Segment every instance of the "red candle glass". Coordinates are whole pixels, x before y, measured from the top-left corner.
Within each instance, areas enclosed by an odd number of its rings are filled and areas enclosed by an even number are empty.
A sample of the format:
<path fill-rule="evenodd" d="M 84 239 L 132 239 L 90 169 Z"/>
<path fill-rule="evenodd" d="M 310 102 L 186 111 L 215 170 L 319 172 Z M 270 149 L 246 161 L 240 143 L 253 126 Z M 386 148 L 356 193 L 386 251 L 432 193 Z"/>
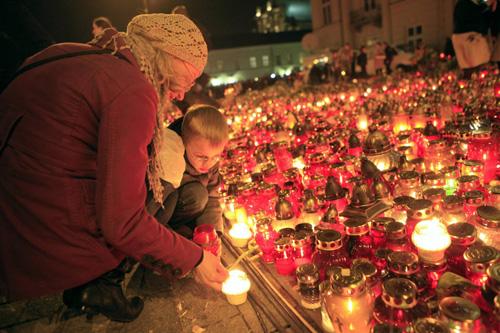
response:
<path fill-rule="evenodd" d="M 445 256 L 447 258 L 448 266 L 448 270 L 462 276 L 466 275 L 464 252 L 476 242 L 476 230 L 473 224 L 463 222 L 459 222 L 447 226 L 447 230 L 451 238 L 451 243 L 450 248 L 446 249 Z"/>
<path fill-rule="evenodd" d="M 278 239 L 274 241 L 274 250 L 275 248 L 274 258 L 275 266 L 278 274 L 287 276 L 293 274 L 296 268 L 294 261 L 293 254 L 293 250 L 291 246 L 291 238 L 287 237 L 283 237 Z"/>
<path fill-rule="evenodd" d="M 266 263 L 272 263 L 274 260 L 274 241 L 278 238 L 279 234 L 273 230 L 272 225 L 272 220 L 268 218 L 263 218 L 258 220 L 256 224 L 256 231 L 255 240 L 257 244 L 262 252 L 262 260 Z"/>
<path fill-rule="evenodd" d="M 193 237 L 193 241 L 204 249 L 212 253 L 217 256 L 219 253 L 220 245 L 220 241 L 214 226 L 207 224 L 203 224 L 198 226 L 194 229 Z"/>

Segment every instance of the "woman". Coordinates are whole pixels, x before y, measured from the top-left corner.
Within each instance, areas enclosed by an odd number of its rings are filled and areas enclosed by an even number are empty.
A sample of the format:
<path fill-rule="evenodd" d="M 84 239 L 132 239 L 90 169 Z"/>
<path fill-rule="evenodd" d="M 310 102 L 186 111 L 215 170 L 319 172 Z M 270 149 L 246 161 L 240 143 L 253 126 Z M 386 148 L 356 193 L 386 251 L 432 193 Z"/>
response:
<path fill-rule="evenodd" d="M 194 243 L 168 230 L 147 213 L 144 206 L 146 196 L 145 175 L 157 201 L 162 199 L 162 188 L 159 177 L 162 168 L 157 158 L 161 143 L 160 129 L 164 118 L 157 111 L 163 99 L 182 99 L 206 64 L 207 48 L 199 29 L 186 16 L 171 14 L 150 14 L 133 17 L 124 34 L 108 28 L 91 45 L 70 43 L 53 45 L 28 59 L 19 74 L 0 96 L 0 255 L 0 294 L 12 299 L 40 296 L 66 289 L 62 298 L 70 308 L 102 313 L 114 321 L 131 321 L 142 311 L 143 303 L 138 297 L 126 300 L 120 285 L 125 269 L 120 263 L 127 255 L 167 277 L 182 277 L 193 269 L 196 279 L 218 290 L 227 273 L 218 258 L 203 250 Z"/>

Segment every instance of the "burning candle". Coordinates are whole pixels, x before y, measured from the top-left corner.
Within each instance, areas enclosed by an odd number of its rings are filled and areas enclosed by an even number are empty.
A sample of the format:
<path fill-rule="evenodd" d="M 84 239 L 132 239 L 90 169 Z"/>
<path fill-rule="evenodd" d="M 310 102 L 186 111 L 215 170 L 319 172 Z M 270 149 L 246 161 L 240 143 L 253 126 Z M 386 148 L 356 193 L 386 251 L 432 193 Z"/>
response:
<path fill-rule="evenodd" d="M 247 292 L 249 291 L 251 284 L 245 272 L 237 269 L 229 271 L 229 277 L 223 282 L 222 287 L 222 291 L 226 296 L 229 303 L 233 305 L 240 305 L 246 302 L 247 296 Z"/>
<path fill-rule="evenodd" d="M 232 226 L 232 227 L 229 232 L 231 239 L 232 244 L 237 247 L 245 247 L 252 236 L 252 231 L 251 233 L 250 229 L 246 223 L 237 223 Z"/>
<path fill-rule="evenodd" d="M 445 251 L 451 244 L 451 239 L 445 226 L 439 222 L 432 220 L 426 220 L 420 222 L 416 225 L 412 235 L 412 241 L 417 248 L 419 256 L 423 262 L 435 263 L 443 260 Z"/>

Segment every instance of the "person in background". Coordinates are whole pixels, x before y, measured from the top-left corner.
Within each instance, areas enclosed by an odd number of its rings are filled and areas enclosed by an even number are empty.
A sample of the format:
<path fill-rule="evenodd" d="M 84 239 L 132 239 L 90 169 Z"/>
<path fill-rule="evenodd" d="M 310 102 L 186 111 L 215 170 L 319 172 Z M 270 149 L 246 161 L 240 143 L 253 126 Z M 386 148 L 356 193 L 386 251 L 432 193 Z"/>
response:
<path fill-rule="evenodd" d="M 393 58 L 394 60 L 395 55 L 397 55 L 397 51 L 386 42 L 383 43 L 384 47 L 384 52 L 385 56 L 384 63 L 386 68 L 386 72 L 389 76 L 392 72 L 392 67 L 391 69 Z"/>
<path fill-rule="evenodd" d="M 95 38 L 103 33 L 105 29 L 112 28 L 113 28 L 113 26 L 110 20 L 106 17 L 98 17 L 93 20 L 92 25 L 92 31 L 94 38 Z"/>
<path fill-rule="evenodd" d="M 476 71 L 490 60 L 490 51 L 486 36 L 488 32 L 491 13 L 491 7 L 496 5 L 496 0 L 458 0 L 455 6 L 453 19 L 454 23 L 454 28 L 452 37 L 452 41 L 459 67 L 462 69 L 464 79 L 470 78 L 472 73 Z"/>
<path fill-rule="evenodd" d="M 383 71 L 384 64 L 385 58 L 384 46 L 381 42 L 377 42 L 374 48 L 375 49 L 374 56 L 374 67 L 376 75 L 381 75 Z"/>
<path fill-rule="evenodd" d="M 164 100 L 182 99 L 206 65 L 208 52 L 202 34 L 193 22 L 183 15 L 167 14 L 145 14 L 134 17 L 128 24 L 126 34 L 109 27 L 89 44 L 65 43 L 52 45 L 26 60 L 23 68 L 0 95 L 0 226 L 0 294 L 10 300 L 42 296 L 64 290 L 63 301 L 71 312 L 100 313 L 115 321 L 127 322 L 136 319 L 143 309 L 143 301 L 139 297 L 127 298 L 121 286 L 127 267 L 123 259 L 130 257 L 168 279 L 182 278 L 192 271 L 197 281 L 218 290 L 228 275 L 219 258 L 196 244 L 163 226 L 146 211 L 146 178 L 157 202 L 161 202 L 164 190 L 161 181 L 162 170 L 159 155 L 162 145 L 163 114 L 159 111 Z"/>
<path fill-rule="evenodd" d="M 362 77 L 366 77 L 368 76 L 366 67 L 367 65 L 367 55 L 365 46 L 361 46 L 359 51 L 359 55 L 358 55 L 356 60 L 358 65 L 360 66 L 360 76 Z"/>
<path fill-rule="evenodd" d="M 222 210 L 219 199 L 218 187 L 220 186 L 221 178 L 219 171 L 219 162 L 221 155 L 228 140 L 228 128 L 225 117 L 214 107 L 207 105 L 194 105 L 189 108 L 186 114 L 169 125 L 164 131 L 164 144 L 160 154 L 163 172 L 161 178 L 164 189 L 164 200 L 162 206 L 152 203 L 157 210 L 151 211 L 159 222 L 170 227 L 187 238 L 191 238 L 195 227 L 202 224 L 211 224 L 220 234 L 223 230 Z"/>

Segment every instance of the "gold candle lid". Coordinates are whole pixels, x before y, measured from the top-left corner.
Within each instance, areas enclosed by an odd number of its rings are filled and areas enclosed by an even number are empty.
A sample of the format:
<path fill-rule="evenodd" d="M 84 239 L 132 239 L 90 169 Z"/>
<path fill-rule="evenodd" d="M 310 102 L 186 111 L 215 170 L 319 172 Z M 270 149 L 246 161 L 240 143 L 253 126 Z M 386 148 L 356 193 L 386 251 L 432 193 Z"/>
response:
<path fill-rule="evenodd" d="M 400 239 L 406 237 L 406 227 L 403 223 L 396 221 L 392 221 L 387 224 L 385 229 L 386 235 L 388 239 Z"/>
<path fill-rule="evenodd" d="M 405 275 L 409 275 L 414 274 L 420 270 L 419 261 L 417 254 L 411 252 L 403 251 L 394 251 L 387 256 L 387 261 L 389 270 L 395 273 Z"/>
<path fill-rule="evenodd" d="M 360 272 L 349 269 L 343 268 L 334 271 L 330 278 L 330 279 L 334 293 L 344 296 L 354 296 L 363 293 L 366 289 L 365 276 Z"/>
<path fill-rule="evenodd" d="M 352 266 L 352 270 L 360 272 L 367 278 L 365 279 L 370 279 L 376 276 L 377 272 L 377 269 L 375 265 L 369 260 L 365 258 L 360 258 L 353 260 Z"/>
<path fill-rule="evenodd" d="M 419 184 L 420 182 L 419 176 L 418 172 L 414 171 L 404 171 L 399 174 L 399 178 L 402 183 L 409 186 L 415 186 Z"/>
<path fill-rule="evenodd" d="M 422 318 L 417 320 L 413 325 L 415 332 L 416 333 L 448 333 L 450 332 L 448 326 L 443 322 L 434 318 L 428 317 L 426 318 Z"/>
<path fill-rule="evenodd" d="M 316 283 L 319 279 L 319 273 L 318 269 L 316 265 L 312 263 L 307 263 L 302 265 L 301 265 L 296 269 L 296 273 L 297 279 L 299 283 L 310 284 Z"/>
<path fill-rule="evenodd" d="M 426 219 L 432 216 L 434 212 L 433 210 L 432 201 L 425 199 L 418 199 L 413 201 L 408 204 L 410 211 L 408 212 L 409 216 L 422 220 L 422 219 Z"/>
<path fill-rule="evenodd" d="M 446 196 L 443 201 L 444 202 L 443 207 L 447 210 L 454 210 L 463 208 L 464 203 L 464 199 L 462 197 L 454 195 L 448 195 L 450 196 Z"/>
<path fill-rule="evenodd" d="M 472 302 L 466 299 L 459 297 L 446 297 L 441 300 L 439 304 L 439 308 L 441 315 L 445 317 L 448 322 L 448 326 L 452 329 L 462 329 L 466 331 L 474 326 L 474 322 L 479 319 L 481 314 L 480 310 L 478 306 Z"/>
<path fill-rule="evenodd" d="M 465 200 L 467 204 L 473 204 L 478 205 L 482 203 L 484 199 L 484 193 L 478 190 L 472 190 L 465 193 Z"/>
<path fill-rule="evenodd" d="M 347 235 L 351 235 L 355 236 L 367 234 L 369 231 L 369 225 L 367 220 L 366 219 L 358 218 L 350 218 L 344 222 L 345 230 Z"/>
<path fill-rule="evenodd" d="M 282 237 L 277 239 L 276 239 L 274 243 L 275 247 L 275 250 L 279 252 L 282 252 L 290 248 L 291 246 L 291 238 L 289 237 Z"/>
<path fill-rule="evenodd" d="M 371 225 L 372 229 L 374 229 L 380 231 L 385 232 L 386 228 L 387 225 L 392 222 L 396 222 L 394 218 L 388 217 L 378 217 L 373 220 L 372 219 Z"/>
<path fill-rule="evenodd" d="M 486 206 L 481 206 L 477 208 L 477 215 L 478 217 L 477 222 L 483 226 L 490 228 L 499 228 L 500 226 L 500 210 L 495 207 L 491 206 L 488 206 L 484 205 Z"/>
<path fill-rule="evenodd" d="M 474 272 L 481 273 L 485 273 L 488 267 L 497 260 L 498 256 L 498 251 L 494 247 L 481 245 L 469 247 L 464 253 L 463 256 L 469 269 Z"/>
<path fill-rule="evenodd" d="M 500 294 L 500 263 L 495 263 L 487 269 L 487 274 L 488 278 L 487 283 L 488 285 L 495 293 Z"/>
<path fill-rule="evenodd" d="M 437 202 L 442 201 L 445 196 L 446 196 L 446 192 L 444 189 L 440 188 L 428 188 L 430 189 L 426 189 L 423 193 L 423 198 L 429 200 L 433 202 Z"/>
<path fill-rule="evenodd" d="M 404 309 L 413 308 L 417 303 L 417 287 L 415 283 L 405 278 L 392 278 L 385 281 L 382 286 L 383 292 L 382 296 L 382 300 L 388 305 L 392 307 L 400 308 Z"/>
<path fill-rule="evenodd" d="M 317 248 L 323 250 L 327 251 L 331 251 L 339 249 L 343 244 L 342 240 L 342 236 L 339 231 L 333 230 L 320 230 L 316 235 L 316 244 Z"/>
<path fill-rule="evenodd" d="M 470 245 L 476 241 L 476 230 L 475 226 L 469 223 L 465 222 L 458 222 L 447 226 L 447 230 L 451 238 L 452 243 L 460 245 Z"/>

